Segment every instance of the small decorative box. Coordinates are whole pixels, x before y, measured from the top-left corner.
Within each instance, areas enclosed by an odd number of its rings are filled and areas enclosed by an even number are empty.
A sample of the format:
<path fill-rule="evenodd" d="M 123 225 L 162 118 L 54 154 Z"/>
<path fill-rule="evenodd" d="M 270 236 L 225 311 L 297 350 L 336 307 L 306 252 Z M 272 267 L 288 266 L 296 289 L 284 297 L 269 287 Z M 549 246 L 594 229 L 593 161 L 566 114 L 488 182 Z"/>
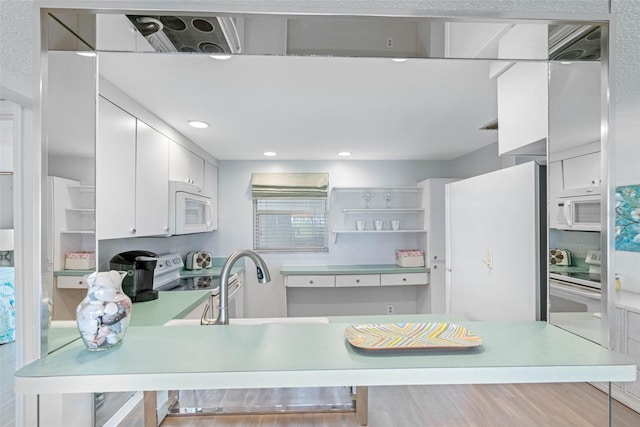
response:
<path fill-rule="evenodd" d="M 68 270 L 86 270 L 95 269 L 95 252 L 86 251 L 84 252 L 69 252 L 65 254 L 65 264 L 64 268 Z"/>
<path fill-rule="evenodd" d="M 395 254 L 396 260 L 396 264 L 402 267 L 424 267 L 424 251 L 415 249 L 404 249 L 402 250 L 396 250 Z"/>

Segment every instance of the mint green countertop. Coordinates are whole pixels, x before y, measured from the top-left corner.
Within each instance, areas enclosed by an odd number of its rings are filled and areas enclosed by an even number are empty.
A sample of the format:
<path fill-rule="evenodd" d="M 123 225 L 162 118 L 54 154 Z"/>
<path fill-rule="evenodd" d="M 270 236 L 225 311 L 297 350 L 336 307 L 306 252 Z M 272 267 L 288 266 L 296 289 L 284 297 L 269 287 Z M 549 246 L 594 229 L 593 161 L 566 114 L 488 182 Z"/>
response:
<path fill-rule="evenodd" d="M 95 270 L 95 269 L 91 270 L 58 270 L 53 272 L 54 276 L 75 276 L 73 277 L 88 275 L 96 271 Z"/>
<path fill-rule="evenodd" d="M 15 391 L 21 394 L 38 394 L 81 393 L 135 390 L 204 389 L 334 386 L 369 386 L 425 384 L 451 384 L 634 381 L 636 377 L 636 363 L 630 358 L 604 348 L 545 322 L 458 322 L 483 339 L 483 345 L 469 349 L 443 350 L 366 351 L 354 348 L 345 340 L 344 331 L 347 324 L 368 323 L 377 318 L 353 316 L 348 323 L 344 317 L 339 322 L 326 324 L 278 323 L 255 325 L 146 327 L 130 327 L 121 347 L 101 352 L 90 352 L 78 341 L 24 367 L 16 372 Z M 377 316 L 378 322 L 401 322 L 410 319 L 403 315 Z M 441 315 L 410 316 L 423 321 L 446 321 L 448 317 Z"/>
<path fill-rule="evenodd" d="M 132 304 L 132 310 L 130 326 L 160 326 L 164 324 L 168 321 L 175 318 L 182 318 L 203 302 L 206 301 L 211 294 L 211 290 L 193 290 L 189 291 L 160 291 L 157 300 L 136 303 Z"/>
<path fill-rule="evenodd" d="M 373 274 L 396 273 L 420 273 L 430 271 L 425 267 L 401 267 L 395 264 L 374 264 L 370 265 L 322 265 L 300 266 L 282 266 L 280 271 L 283 276 L 292 275 L 326 275 L 349 274 Z"/>
<path fill-rule="evenodd" d="M 209 297 L 211 291 L 203 290 L 194 290 L 192 291 L 160 291 L 158 299 L 152 301 L 142 302 L 132 304 L 132 312 L 131 316 L 130 327 L 141 326 L 161 326 L 171 319 L 180 319 L 197 307 Z M 60 347 L 67 345 L 71 341 L 78 340 L 80 336 L 74 321 L 64 321 L 58 322 L 54 321 L 49 329 L 48 342 L 48 352 L 56 350 Z"/>

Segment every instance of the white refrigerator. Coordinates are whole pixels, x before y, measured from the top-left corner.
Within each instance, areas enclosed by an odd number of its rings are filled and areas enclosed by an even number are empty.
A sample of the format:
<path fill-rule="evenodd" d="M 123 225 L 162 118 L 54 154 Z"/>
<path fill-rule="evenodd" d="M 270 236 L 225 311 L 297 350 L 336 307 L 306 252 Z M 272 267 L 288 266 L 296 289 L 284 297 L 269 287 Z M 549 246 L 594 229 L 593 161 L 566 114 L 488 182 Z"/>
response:
<path fill-rule="evenodd" d="M 526 321 L 546 319 L 546 250 L 546 176 L 545 167 L 532 162 L 519 165 L 451 183 L 446 186 L 446 288 L 448 313 L 460 315 L 472 320 Z"/>

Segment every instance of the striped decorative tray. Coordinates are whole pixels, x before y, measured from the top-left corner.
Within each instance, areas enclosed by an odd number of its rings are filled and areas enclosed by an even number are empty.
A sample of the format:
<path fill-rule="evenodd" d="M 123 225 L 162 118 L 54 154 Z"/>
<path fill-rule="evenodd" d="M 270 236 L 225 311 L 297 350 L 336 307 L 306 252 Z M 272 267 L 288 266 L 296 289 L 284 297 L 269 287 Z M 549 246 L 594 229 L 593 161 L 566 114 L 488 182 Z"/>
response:
<path fill-rule="evenodd" d="M 388 323 L 384 324 L 369 324 L 351 325 L 345 329 L 345 335 L 350 344 L 356 347 L 369 350 L 427 349 L 467 348 L 482 345 L 482 339 L 464 327 L 451 323 Z"/>

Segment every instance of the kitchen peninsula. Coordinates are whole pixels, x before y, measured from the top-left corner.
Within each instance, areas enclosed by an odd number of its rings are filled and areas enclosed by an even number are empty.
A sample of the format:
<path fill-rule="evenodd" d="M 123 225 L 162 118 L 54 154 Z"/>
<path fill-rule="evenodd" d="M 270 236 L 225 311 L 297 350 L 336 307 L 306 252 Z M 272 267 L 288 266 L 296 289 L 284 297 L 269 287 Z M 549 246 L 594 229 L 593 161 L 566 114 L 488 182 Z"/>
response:
<path fill-rule="evenodd" d="M 264 388 L 297 387 L 408 385 L 417 384 L 469 384 L 633 381 L 636 377 L 636 363 L 631 359 L 583 339 L 545 322 L 458 322 L 483 339 L 482 346 L 462 350 L 368 351 L 355 349 L 344 338 L 345 327 L 354 324 L 392 322 L 425 322 L 446 321 L 448 317 L 440 315 L 395 315 L 391 316 L 357 316 L 329 318 L 329 324 L 275 323 L 255 325 L 148 327 L 130 327 L 122 345 L 114 350 L 102 352 L 89 352 L 77 341 L 17 371 L 15 387 L 17 393 L 24 395 L 39 395 L 42 400 L 59 398 L 61 389 L 68 393 L 85 393 L 134 390 Z M 155 357 L 139 357 L 146 354 Z"/>

